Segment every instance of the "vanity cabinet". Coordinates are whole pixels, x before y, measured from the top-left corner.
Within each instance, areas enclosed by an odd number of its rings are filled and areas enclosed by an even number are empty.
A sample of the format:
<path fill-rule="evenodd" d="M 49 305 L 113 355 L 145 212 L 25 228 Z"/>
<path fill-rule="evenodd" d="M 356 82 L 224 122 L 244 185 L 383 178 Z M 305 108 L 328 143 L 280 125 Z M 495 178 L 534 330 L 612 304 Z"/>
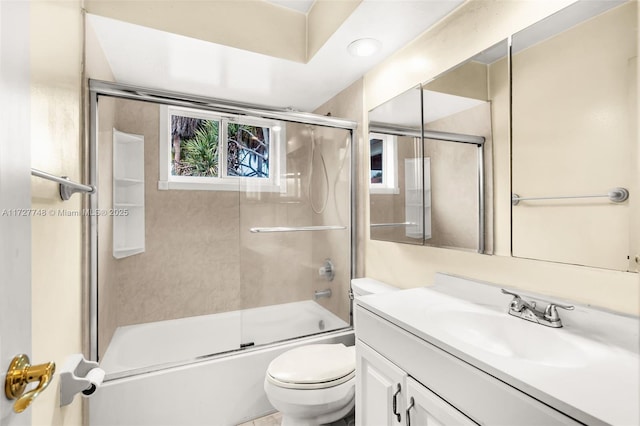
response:
<path fill-rule="evenodd" d="M 407 377 L 407 408 L 405 412 L 406 425 L 410 426 L 412 425 L 421 426 L 433 426 L 452 425 L 467 426 L 478 425 L 457 409 L 411 377 Z"/>
<path fill-rule="evenodd" d="M 446 350 L 427 340 L 419 337 L 420 331 L 394 322 L 394 318 L 383 313 L 369 311 L 359 300 L 355 307 L 357 372 L 356 389 L 356 423 L 363 426 L 402 425 L 426 426 L 435 425 L 472 425 L 476 424 L 501 425 L 577 425 L 582 424 L 560 411 L 527 394 L 527 383 L 506 383 L 483 370 L 481 366 L 455 356 Z M 393 408 L 394 398 L 396 402 L 396 412 Z M 398 384 L 402 390 L 397 394 Z M 407 424 L 407 411 L 410 418 Z"/>
<path fill-rule="evenodd" d="M 356 424 L 360 426 L 379 425 L 394 425 L 401 424 L 421 426 L 460 425 L 465 426 L 477 425 L 458 410 L 411 377 L 403 370 L 361 341 L 356 341 L 357 372 L 356 387 Z"/>
<path fill-rule="evenodd" d="M 406 406 L 407 373 L 362 342 L 357 340 L 356 345 L 356 424 L 363 426 L 381 424 L 393 425 L 402 423 Z"/>

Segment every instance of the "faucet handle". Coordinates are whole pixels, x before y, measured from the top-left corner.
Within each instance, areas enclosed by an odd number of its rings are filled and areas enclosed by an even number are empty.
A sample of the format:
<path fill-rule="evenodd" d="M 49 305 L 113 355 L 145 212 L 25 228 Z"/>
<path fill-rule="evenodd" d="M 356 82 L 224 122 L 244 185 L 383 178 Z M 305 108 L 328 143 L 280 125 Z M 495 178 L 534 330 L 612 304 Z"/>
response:
<path fill-rule="evenodd" d="M 524 307 L 524 303 L 520 295 L 514 292 L 509 291 L 503 288 L 502 290 L 501 288 L 502 293 L 507 294 L 513 296 L 513 298 L 510 304 L 510 309 L 511 309 L 518 312 L 522 311 L 523 307 Z"/>
<path fill-rule="evenodd" d="M 554 303 L 549 303 L 549 305 L 545 308 L 544 315 L 547 320 L 552 321 L 559 321 L 559 316 L 557 310 L 557 308 L 568 310 L 573 310 L 576 308 L 572 305 L 566 305 Z"/>
<path fill-rule="evenodd" d="M 518 294 L 514 292 L 509 291 L 503 288 L 501 290 L 502 293 L 506 294 L 519 298 L 521 298 L 522 297 Z"/>

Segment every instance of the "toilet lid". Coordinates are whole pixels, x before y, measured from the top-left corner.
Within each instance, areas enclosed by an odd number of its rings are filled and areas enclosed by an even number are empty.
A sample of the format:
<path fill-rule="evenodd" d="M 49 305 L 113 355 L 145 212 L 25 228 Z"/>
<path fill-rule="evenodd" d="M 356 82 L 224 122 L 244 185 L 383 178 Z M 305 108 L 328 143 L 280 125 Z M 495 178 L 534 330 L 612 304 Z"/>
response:
<path fill-rule="evenodd" d="M 271 362 L 267 370 L 268 375 L 277 382 L 293 384 L 316 384 L 334 381 L 352 375 L 355 369 L 355 347 L 347 347 L 342 344 L 316 344 L 304 346 L 287 351 L 276 358 Z"/>

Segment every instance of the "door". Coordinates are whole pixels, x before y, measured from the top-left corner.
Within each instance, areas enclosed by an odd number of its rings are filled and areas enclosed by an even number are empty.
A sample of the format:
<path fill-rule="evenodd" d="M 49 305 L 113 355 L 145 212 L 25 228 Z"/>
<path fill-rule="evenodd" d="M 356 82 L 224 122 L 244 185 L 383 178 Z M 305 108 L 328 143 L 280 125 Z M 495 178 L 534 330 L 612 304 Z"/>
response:
<path fill-rule="evenodd" d="M 477 424 L 471 420 L 443 399 L 409 376 L 407 379 L 407 407 L 405 415 L 407 426 L 471 426 Z"/>
<path fill-rule="evenodd" d="M 29 209 L 31 205 L 30 178 L 29 51 L 29 2 L 24 0 L 0 1 L 0 377 L 3 390 L 7 370 L 14 356 L 18 354 L 29 354 L 31 347 L 31 268 L 30 264 L 31 240 L 31 219 Z M 17 415 L 13 410 L 13 403 L 3 396 L 0 399 L 0 426 L 31 425 L 31 416 L 29 410 Z"/>
<path fill-rule="evenodd" d="M 404 423 L 404 408 L 406 404 L 405 396 L 407 374 L 401 369 L 358 339 L 356 345 L 356 417 L 357 425 L 367 426 L 372 425 L 399 425 Z"/>

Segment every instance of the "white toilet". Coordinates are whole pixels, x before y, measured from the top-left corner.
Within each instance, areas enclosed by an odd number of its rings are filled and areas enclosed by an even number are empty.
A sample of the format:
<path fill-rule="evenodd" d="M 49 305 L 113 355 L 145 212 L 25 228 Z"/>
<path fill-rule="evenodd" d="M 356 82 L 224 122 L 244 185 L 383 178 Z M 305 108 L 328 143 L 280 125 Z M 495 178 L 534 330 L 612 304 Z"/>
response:
<path fill-rule="evenodd" d="M 339 344 L 316 344 L 299 347 L 288 351 L 275 358 L 268 367 L 264 383 L 264 389 L 271 404 L 283 415 L 282 426 L 316 426 L 336 421 L 346 416 L 354 408 L 355 390 L 355 347 Z M 362 278 L 350 281 L 354 297 L 375 293 L 384 293 L 398 289 L 372 279 Z"/>

